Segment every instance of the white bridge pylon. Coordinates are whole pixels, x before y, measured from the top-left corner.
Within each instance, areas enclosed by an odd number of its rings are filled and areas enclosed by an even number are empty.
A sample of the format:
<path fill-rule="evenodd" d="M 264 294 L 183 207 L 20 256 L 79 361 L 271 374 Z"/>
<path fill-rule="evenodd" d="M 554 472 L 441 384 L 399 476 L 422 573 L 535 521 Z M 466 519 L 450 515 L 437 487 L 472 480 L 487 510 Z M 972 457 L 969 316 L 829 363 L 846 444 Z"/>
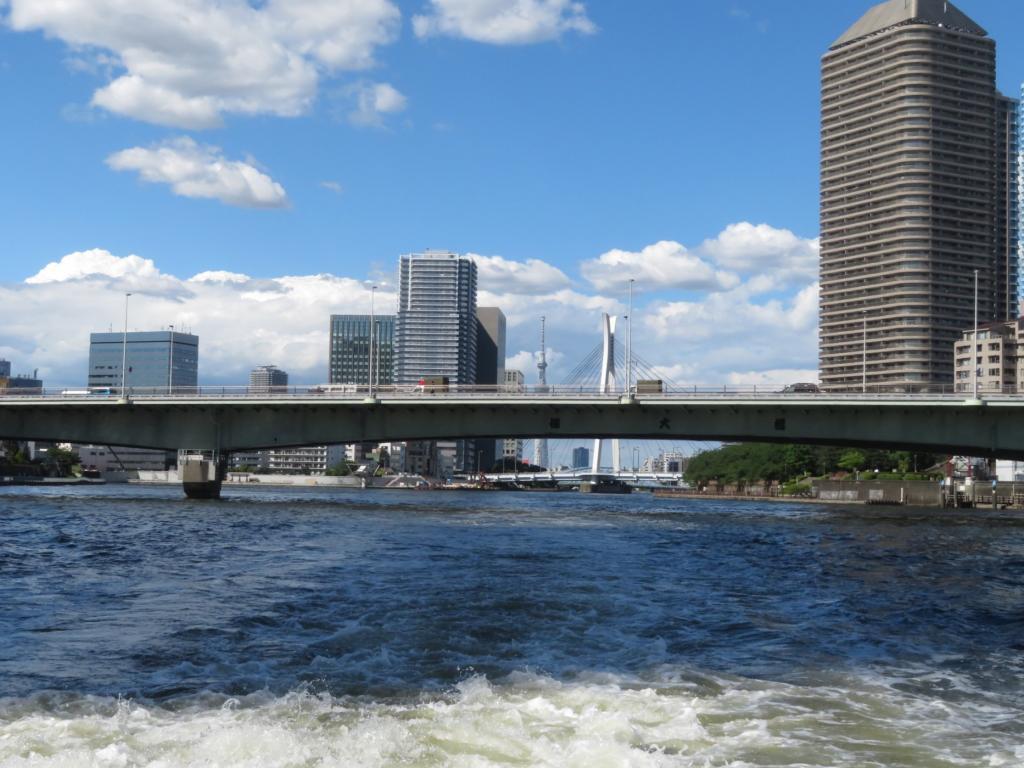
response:
<path fill-rule="evenodd" d="M 599 392 L 603 394 L 616 393 L 615 342 L 615 335 L 616 317 L 604 312 L 603 317 L 603 351 L 601 361 L 599 385 Z M 592 474 L 599 474 L 601 470 L 602 446 L 604 441 L 600 438 L 595 438 L 592 456 Z M 618 438 L 611 439 L 612 465 L 613 472 L 618 473 L 620 469 L 620 442 Z"/>

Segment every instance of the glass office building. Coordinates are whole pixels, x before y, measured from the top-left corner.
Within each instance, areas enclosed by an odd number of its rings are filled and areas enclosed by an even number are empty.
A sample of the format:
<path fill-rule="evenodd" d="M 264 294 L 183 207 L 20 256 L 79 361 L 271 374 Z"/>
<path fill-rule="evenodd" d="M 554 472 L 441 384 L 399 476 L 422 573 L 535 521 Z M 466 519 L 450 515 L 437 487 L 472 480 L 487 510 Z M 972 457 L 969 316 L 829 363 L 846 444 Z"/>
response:
<path fill-rule="evenodd" d="M 400 256 L 399 307 L 396 320 L 395 337 L 397 349 L 395 379 L 398 384 L 416 384 L 423 376 L 446 376 L 453 385 L 475 383 L 477 358 L 477 270 L 475 262 L 469 257 L 447 252 L 427 252 Z"/>
<path fill-rule="evenodd" d="M 151 332 L 107 333 L 94 333 L 90 335 L 88 386 L 118 388 L 122 385 L 122 359 L 126 360 L 124 383 L 127 388 L 196 388 L 198 380 L 198 336 L 172 331 Z"/>
<path fill-rule="evenodd" d="M 329 384 L 352 384 L 364 386 L 369 385 L 370 355 L 370 315 L 357 314 L 331 315 L 330 321 Z M 374 384 L 391 385 L 394 380 L 394 351 L 395 317 L 391 315 L 374 315 L 373 328 Z"/>

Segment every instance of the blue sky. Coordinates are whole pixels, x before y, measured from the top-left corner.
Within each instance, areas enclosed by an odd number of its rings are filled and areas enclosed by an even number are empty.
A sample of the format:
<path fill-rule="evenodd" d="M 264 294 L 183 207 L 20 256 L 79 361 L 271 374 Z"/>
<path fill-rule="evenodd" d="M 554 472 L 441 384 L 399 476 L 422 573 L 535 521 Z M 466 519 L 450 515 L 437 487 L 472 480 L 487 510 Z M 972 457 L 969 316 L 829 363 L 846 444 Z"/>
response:
<path fill-rule="evenodd" d="M 322 17 L 329 2 L 269 0 L 247 9 L 239 0 L 0 0 L 0 88 L 6 108 L 0 125 L 1 297 L 0 353 L 21 369 L 40 367 L 53 383 L 78 383 L 85 333 L 117 322 L 123 289 L 139 289 L 134 318 L 144 326 L 190 323 L 200 334 L 206 381 L 237 380 L 249 366 L 274 361 L 314 381 L 323 375 L 327 312 L 365 309 L 361 280 L 391 280 L 398 254 L 433 247 L 498 257 L 482 270 L 483 299 L 498 302 L 511 317 L 509 356 L 526 368 L 539 313 L 552 316 L 553 373 L 583 357 L 596 335 L 600 310 L 622 311 L 630 263 L 665 264 L 639 278 L 635 334 L 640 351 L 681 383 L 776 381 L 815 373 L 814 280 L 806 265 L 817 234 L 819 56 L 871 4 L 857 0 L 646 0 L 630 3 L 611 0 L 338 0 L 344 18 Z M 965 0 L 958 4 L 999 42 L 999 86 L 1016 95 L 1024 74 L 1024 4 L 1005 0 Z M 33 326 L 22 313 L 59 315 L 64 330 Z M 754 324 L 766 328 L 760 344 L 743 339 Z M 510 24 L 508 10 L 519 10 L 523 27 Z M 49 277 L 24 282 L 53 262 Z M 129 91 L 132 75 L 149 91 Z M 252 68 L 264 74 L 243 83 Z M 679 245 L 646 252 L 660 242 Z"/>

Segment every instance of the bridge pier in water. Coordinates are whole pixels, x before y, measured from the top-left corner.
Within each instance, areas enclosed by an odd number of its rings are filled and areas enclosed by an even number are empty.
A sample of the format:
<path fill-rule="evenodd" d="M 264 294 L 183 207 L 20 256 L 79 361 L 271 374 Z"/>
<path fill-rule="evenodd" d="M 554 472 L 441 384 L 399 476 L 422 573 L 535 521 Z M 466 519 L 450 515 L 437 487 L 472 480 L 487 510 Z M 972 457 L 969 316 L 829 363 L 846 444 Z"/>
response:
<path fill-rule="evenodd" d="M 226 454 L 216 454 L 211 457 L 200 454 L 183 454 L 179 459 L 179 475 L 181 479 L 186 498 L 198 500 L 218 500 L 221 496 L 222 485 L 225 478 L 228 464 L 228 458 Z"/>

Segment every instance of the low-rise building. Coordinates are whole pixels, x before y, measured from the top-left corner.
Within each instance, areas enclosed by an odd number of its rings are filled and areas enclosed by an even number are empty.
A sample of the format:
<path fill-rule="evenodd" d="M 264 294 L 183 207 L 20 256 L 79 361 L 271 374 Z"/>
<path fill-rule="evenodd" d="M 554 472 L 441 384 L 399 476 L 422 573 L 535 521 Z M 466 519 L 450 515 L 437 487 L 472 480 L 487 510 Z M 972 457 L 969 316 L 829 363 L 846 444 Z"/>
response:
<path fill-rule="evenodd" d="M 322 475 L 335 466 L 345 458 L 344 445 L 318 445 L 310 446 L 272 449 L 267 451 L 267 469 L 272 473 Z"/>
<path fill-rule="evenodd" d="M 165 450 L 124 447 L 89 444 L 71 444 L 69 449 L 78 454 L 82 470 L 94 470 L 99 472 L 144 470 L 163 471 L 174 464 L 173 453 Z"/>
<path fill-rule="evenodd" d="M 38 377 L 38 371 L 36 371 L 30 376 L 26 374 L 14 375 L 11 374 L 12 367 L 10 362 L 4 359 L 0 359 L 0 390 L 29 390 L 42 389 L 43 383 Z"/>
<path fill-rule="evenodd" d="M 963 330 L 961 339 L 955 343 L 955 391 L 959 393 L 970 393 L 974 391 L 976 376 L 978 392 L 983 393 L 1013 393 L 1021 391 L 1021 385 L 1024 381 L 1024 361 L 1018 353 L 1018 349 L 1024 335 L 1024 319 L 979 324 L 977 339 L 974 338 L 974 329 Z"/>

